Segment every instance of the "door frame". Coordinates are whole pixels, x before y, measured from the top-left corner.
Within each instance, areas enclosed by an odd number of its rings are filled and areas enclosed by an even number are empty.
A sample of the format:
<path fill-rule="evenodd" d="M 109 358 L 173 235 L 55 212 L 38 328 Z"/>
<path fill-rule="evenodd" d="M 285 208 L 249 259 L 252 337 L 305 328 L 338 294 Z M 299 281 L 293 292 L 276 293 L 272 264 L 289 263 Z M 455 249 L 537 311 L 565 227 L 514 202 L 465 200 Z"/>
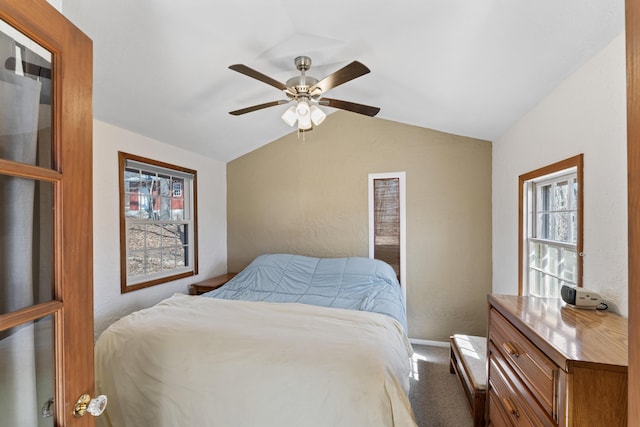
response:
<path fill-rule="evenodd" d="M 640 426 L 640 271 L 640 2 L 636 0 L 626 0 L 625 18 L 626 22 L 626 53 L 627 75 L 627 146 L 628 180 L 628 263 L 629 339 L 628 401 L 628 418 L 629 426 Z"/>
<path fill-rule="evenodd" d="M 44 176 L 55 183 L 54 267 L 55 273 L 54 300 L 0 316 L 0 324 L 3 328 L 17 325 L 27 320 L 53 313 L 54 323 L 55 426 L 94 426 L 92 416 L 77 418 L 72 415 L 74 405 L 81 394 L 94 394 L 94 380 L 93 273 L 92 150 L 92 41 L 45 0 L 0 0 L 0 18 L 43 46 L 52 53 L 53 107 L 52 127 L 54 167 L 50 170 L 0 160 L 0 168 L 5 173 L 40 179 Z"/>

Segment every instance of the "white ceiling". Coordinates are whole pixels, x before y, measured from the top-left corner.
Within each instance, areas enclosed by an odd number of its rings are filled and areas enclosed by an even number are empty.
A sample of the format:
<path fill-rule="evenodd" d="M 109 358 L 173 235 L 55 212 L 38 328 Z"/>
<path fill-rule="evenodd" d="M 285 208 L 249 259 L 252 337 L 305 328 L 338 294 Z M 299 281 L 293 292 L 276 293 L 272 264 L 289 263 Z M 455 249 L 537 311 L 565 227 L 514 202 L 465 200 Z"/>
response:
<path fill-rule="evenodd" d="M 381 107 L 380 118 L 493 141 L 557 85 L 624 30 L 624 0 L 327 0 L 314 2 L 303 0 L 170 0 L 63 0 L 63 13 L 94 40 L 94 117 L 169 144 L 227 162 L 293 131 L 279 118 L 287 105 L 273 107 L 240 116 L 229 116 L 229 111 L 286 97 L 279 90 L 227 68 L 239 62 L 282 82 L 298 74 L 292 59 L 300 55 L 310 56 L 314 64 L 307 74 L 320 79 L 356 59 L 371 68 L 371 73 L 326 92 L 329 97 Z"/>

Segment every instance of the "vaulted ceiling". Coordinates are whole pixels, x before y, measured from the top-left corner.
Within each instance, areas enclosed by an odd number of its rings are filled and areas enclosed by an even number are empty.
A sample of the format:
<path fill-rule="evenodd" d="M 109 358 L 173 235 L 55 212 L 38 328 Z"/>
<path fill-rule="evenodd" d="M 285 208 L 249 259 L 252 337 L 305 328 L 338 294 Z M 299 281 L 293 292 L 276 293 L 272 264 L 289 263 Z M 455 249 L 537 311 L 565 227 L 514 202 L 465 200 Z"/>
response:
<path fill-rule="evenodd" d="M 286 98 L 280 90 L 230 70 L 228 66 L 239 62 L 282 82 L 298 74 L 293 61 L 296 56 L 307 55 L 314 61 L 308 74 L 320 79 L 356 59 L 369 67 L 372 72 L 329 91 L 326 96 L 381 107 L 380 118 L 493 141 L 556 86 L 624 30 L 624 0 L 395 0 L 325 0 L 319 3 L 302 0 L 237 0 L 224 2 L 200 0 L 62 0 L 63 13 L 94 40 L 94 117 L 100 120 L 226 162 L 294 131 L 279 118 L 288 105 L 268 108 L 240 116 L 232 116 L 227 112 L 248 106 Z"/>

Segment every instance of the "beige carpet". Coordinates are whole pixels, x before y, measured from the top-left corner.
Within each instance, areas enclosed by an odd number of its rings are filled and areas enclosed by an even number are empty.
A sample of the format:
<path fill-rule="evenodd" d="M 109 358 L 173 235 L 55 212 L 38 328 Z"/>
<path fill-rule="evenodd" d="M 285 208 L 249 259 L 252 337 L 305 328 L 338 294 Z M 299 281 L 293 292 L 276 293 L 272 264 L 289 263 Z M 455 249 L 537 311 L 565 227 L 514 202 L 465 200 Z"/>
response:
<path fill-rule="evenodd" d="M 473 423 L 465 396 L 457 377 L 449 372 L 449 348 L 419 345 L 413 344 L 414 353 L 412 368 L 411 388 L 409 396 L 417 422 L 419 427 L 471 427 Z"/>

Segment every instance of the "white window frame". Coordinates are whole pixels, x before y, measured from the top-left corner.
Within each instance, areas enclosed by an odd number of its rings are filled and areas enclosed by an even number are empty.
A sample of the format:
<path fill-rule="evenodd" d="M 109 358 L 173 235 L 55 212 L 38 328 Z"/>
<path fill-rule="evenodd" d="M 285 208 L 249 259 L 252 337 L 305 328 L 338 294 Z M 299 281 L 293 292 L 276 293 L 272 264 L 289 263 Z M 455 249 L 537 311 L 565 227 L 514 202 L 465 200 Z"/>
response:
<path fill-rule="evenodd" d="M 369 229 L 369 258 L 374 258 L 375 242 L 374 193 L 374 180 L 379 179 L 392 179 L 396 178 L 399 180 L 400 214 L 400 284 L 403 297 L 406 302 L 406 172 L 375 173 L 368 174 L 368 207 Z"/>
<path fill-rule="evenodd" d="M 545 276 L 554 277 L 560 281 L 560 285 L 565 284 L 582 287 L 583 226 L 583 181 L 582 177 L 583 155 L 579 155 L 528 173 L 520 176 L 519 180 L 520 188 L 519 204 L 521 214 L 519 220 L 519 294 L 559 298 L 559 288 L 557 294 L 540 294 L 533 292 L 530 280 L 532 270 L 538 271 Z M 537 235 L 537 215 L 540 211 L 536 205 L 537 201 L 537 192 L 541 188 L 550 184 L 553 189 L 556 183 L 575 179 L 577 184 L 575 216 L 576 224 L 575 235 L 570 235 L 569 241 L 556 240 L 541 237 Z M 575 280 L 572 281 L 556 272 L 552 272 L 543 268 L 538 268 L 530 266 L 530 243 L 540 244 L 555 248 L 561 251 L 569 250 L 575 252 L 576 260 Z M 570 213 L 574 211 L 570 208 L 573 192 L 569 190 L 567 198 L 569 208 L 558 211 Z M 549 211 L 550 218 L 554 217 L 555 211 Z M 573 232 L 573 228 L 569 229 Z"/>

